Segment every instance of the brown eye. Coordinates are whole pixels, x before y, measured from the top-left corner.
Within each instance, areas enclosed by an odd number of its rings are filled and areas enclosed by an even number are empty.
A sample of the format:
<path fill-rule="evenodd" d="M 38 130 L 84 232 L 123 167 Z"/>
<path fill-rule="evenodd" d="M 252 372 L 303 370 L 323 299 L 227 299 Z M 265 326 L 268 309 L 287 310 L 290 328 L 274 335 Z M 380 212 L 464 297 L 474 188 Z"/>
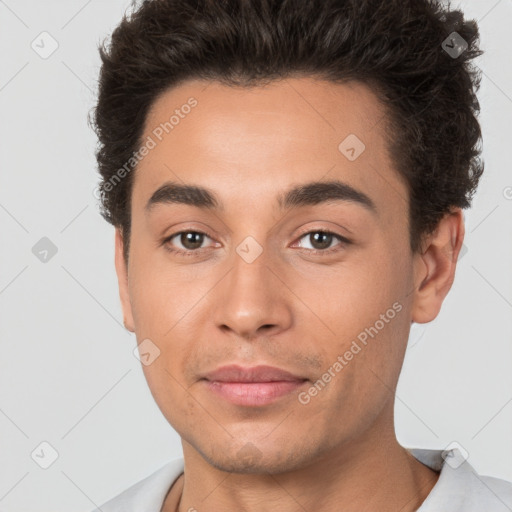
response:
<path fill-rule="evenodd" d="M 333 235 L 329 233 L 320 231 L 309 234 L 309 239 L 312 243 L 313 248 L 323 250 L 329 248 L 331 244 L 333 239 Z"/>
<path fill-rule="evenodd" d="M 204 240 L 204 234 L 197 232 L 184 232 L 179 235 L 180 236 L 179 240 L 185 249 L 189 250 L 193 250 L 201 247 Z"/>
<path fill-rule="evenodd" d="M 304 242 L 300 243 L 300 246 L 313 252 L 326 252 L 336 248 L 338 246 L 342 246 L 349 241 L 343 237 L 328 231 L 319 230 L 315 231 L 311 231 L 301 236 L 300 240 L 306 240 L 311 247 L 307 247 Z M 333 241 L 337 239 L 340 243 L 332 245 Z"/>
<path fill-rule="evenodd" d="M 203 244 L 206 238 L 212 240 L 207 234 L 199 231 L 183 231 L 181 232 L 175 233 L 167 237 L 164 241 L 165 246 L 169 251 L 184 254 L 186 253 L 191 254 L 199 252 L 199 249 L 203 249 Z"/>

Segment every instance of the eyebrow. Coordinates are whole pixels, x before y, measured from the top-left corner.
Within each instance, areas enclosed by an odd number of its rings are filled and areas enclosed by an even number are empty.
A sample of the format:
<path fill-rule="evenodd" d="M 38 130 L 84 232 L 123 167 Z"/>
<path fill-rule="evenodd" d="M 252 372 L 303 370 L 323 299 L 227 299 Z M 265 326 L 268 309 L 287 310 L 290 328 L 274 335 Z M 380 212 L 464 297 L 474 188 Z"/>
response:
<path fill-rule="evenodd" d="M 346 183 L 336 180 L 330 181 L 317 181 L 301 184 L 279 194 L 277 198 L 278 204 L 281 210 L 296 208 L 336 201 L 342 201 L 351 202 L 363 207 L 373 214 L 377 214 L 377 208 L 374 202 L 368 195 Z M 148 212 L 156 204 L 184 204 L 208 210 L 223 210 L 223 205 L 212 190 L 199 186 L 188 184 L 182 184 L 175 182 L 167 182 L 154 192 L 148 201 L 145 208 Z"/>

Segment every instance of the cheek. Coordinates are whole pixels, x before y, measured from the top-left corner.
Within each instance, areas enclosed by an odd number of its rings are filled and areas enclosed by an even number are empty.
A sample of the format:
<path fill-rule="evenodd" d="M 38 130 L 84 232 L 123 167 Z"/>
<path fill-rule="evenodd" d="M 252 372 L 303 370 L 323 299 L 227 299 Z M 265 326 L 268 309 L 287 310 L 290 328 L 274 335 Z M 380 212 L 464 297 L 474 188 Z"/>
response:
<path fill-rule="evenodd" d="M 134 258 L 130 278 L 130 294 L 136 332 L 144 336 L 153 336 L 160 339 L 165 338 L 175 326 L 181 322 L 194 308 L 207 291 L 207 283 L 181 268 L 172 269 L 169 265 L 162 264 L 162 258 L 148 257 Z"/>
<path fill-rule="evenodd" d="M 308 308 L 304 310 L 318 328 L 315 334 L 316 339 L 314 350 L 321 354 L 324 365 L 318 376 L 330 380 L 328 393 L 322 393 L 325 399 L 345 400 L 369 393 L 368 400 L 373 401 L 372 395 L 381 398 L 389 393 L 388 386 L 394 386 L 402 364 L 410 323 L 408 312 L 410 296 L 406 291 L 407 278 L 404 274 L 402 264 L 390 255 L 377 252 L 382 257 L 377 261 L 368 261 L 353 265 L 348 262 L 330 273 L 296 280 L 292 285 L 297 296 L 304 297 Z M 328 372 L 330 368 L 335 377 L 331 377 Z M 357 399 L 351 406 L 357 407 Z"/>
<path fill-rule="evenodd" d="M 155 401 L 162 413 L 173 427 L 179 431 L 187 431 L 194 422 L 201 422 L 201 416 L 204 412 L 188 390 L 179 371 L 170 364 L 168 354 L 162 353 L 160 357 L 148 366 L 143 366 L 143 371 L 151 393 Z"/>
<path fill-rule="evenodd" d="M 401 298 L 395 278 L 390 270 L 391 265 L 385 263 L 382 259 L 376 262 L 365 257 L 365 260 L 354 258 L 336 266 L 328 267 L 311 268 L 311 272 L 304 272 L 294 275 L 290 275 L 290 286 L 307 307 L 306 314 L 331 338 L 343 340 L 357 336 L 359 332 L 373 325 L 383 313 L 392 307 L 393 303 Z M 334 345 L 333 348 L 339 349 L 343 347 Z"/>
<path fill-rule="evenodd" d="M 351 328 L 352 333 L 338 337 L 336 343 L 328 346 L 328 354 L 323 355 L 324 363 L 323 367 L 318 373 L 317 378 L 299 399 L 304 409 L 304 413 L 320 422 L 325 422 L 325 428 L 329 428 L 333 425 L 343 425 L 335 435 L 344 436 L 351 432 L 361 432 L 371 425 L 393 397 L 403 359 L 406 336 L 405 332 L 406 316 L 403 308 L 383 328 L 380 323 L 374 328 Z M 313 425 L 311 435 L 318 429 L 318 425 Z M 304 423 L 304 429 L 309 427 Z"/>

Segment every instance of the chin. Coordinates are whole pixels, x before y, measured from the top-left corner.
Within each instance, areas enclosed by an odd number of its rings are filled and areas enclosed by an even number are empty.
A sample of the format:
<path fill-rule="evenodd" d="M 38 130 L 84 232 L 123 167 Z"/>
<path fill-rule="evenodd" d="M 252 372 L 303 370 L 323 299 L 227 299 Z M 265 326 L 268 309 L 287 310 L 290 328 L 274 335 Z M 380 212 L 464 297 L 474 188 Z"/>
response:
<path fill-rule="evenodd" d="M 218 451 L 211 452 L 211 448 L 206 452 L 198 450 L 202 457 L 212 466 L 221 471 L 239 474 L 277 474 L 284 473 L 300 469 L 312 462 L 310 455 L 302 448 L 289 446 L 287 450 L 282 448 L 271 453 L 270 449 L 259 448 L 251 442 L 247 442 L 238 449 L 220 447 Z"/>

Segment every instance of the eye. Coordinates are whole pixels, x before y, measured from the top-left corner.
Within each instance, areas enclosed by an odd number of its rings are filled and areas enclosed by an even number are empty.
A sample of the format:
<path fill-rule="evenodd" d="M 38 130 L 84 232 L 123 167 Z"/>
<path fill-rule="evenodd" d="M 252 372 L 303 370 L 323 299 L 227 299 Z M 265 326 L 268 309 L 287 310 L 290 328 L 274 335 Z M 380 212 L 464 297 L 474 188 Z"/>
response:
<path fill-rule="evenodd" d="M 194 256 L 209 248 L 202 246 L 207 239 L 213 240 L 208 234 L 200 231 L 189 230 L 174 233 L 164 239 L 162 242 L 167 251 L 180 255 L 187 256 Z M 344 237 L 328 230 L 314 230 L 302 234 L 298 241 L 304 239 L 310 243 L 311 247 L 306 247 L 302 244 L 299 244 L 299 248 L 304 249 L 309 253 L 323 255 L 341 250 L 352 242 Z M 338 244 L 331 245 L 338 239 Z"/>
<path fill-rule="evenodd" d="M 194 253 L 198 253 L 200 249 L 204 249 L 203 244 L 206 238 L 212 240 L 206 233 L 199 231 L 182 231 L 173 234 L 164 239 L 163 243 L 167 250 L 178 254 L 191 255 Z M 181 246 L 175 247 L 176 244 L 181 244 Z"/>
<path fill-rule="evenodd" d="M 311 247 L 306 247 L 301 244 L 300 247 L 307 250 L 307 252 L 315 254 L 322 254 L 334 252 L 340 250 L 345 246 L 351 243 L 351 241 L 342 236 L 327 230 L 313 230 L 315 231 L 310 231 L 302 235 L 299 240 L 305 239 L 306 241 L 310 243 Z M 336 239 L 340 242 L 332 246 L 332 244 Z"/>

